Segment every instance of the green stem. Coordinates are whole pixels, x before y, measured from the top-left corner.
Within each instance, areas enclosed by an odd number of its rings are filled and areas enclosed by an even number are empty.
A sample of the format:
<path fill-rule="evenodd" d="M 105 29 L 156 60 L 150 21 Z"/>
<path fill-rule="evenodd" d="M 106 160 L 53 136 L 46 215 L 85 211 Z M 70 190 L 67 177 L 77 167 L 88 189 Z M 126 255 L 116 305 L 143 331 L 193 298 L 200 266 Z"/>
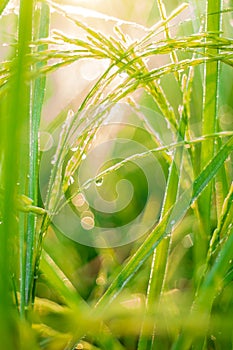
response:
<path fill-rule="evenodd" d="M 217 114 L 219 90 L 219 61 L 216 60 L 211 62 L 206 62 L 204 65 L 204 83 L 203 100 L 202 133 L 203 134 L 215 132 L 217 127 Z M 195 251 L 197 266 L 201 266 L 205 260 L 208 247 L 208 241 L 211 231 L 212 187 L 214 183 L 210 183 L 201 196 L 198 201 L 199 209 L 200 231 L 195 246 Z M 205 30 L 208 32 L 213 32 L 218 33 L 220 29 L 221 15 L 220 13 L 221 9 L 221 0 L 208 0 L 206 7 L 206 26 Z M 214 153 L 214 142 L 210 141 L 202 143 L 201 154 L 201 168 L 202 170 L 212 157 Z M 212 55 L 213 57 L 218 55 L 218 48 L 206 48 L 206 55 Z"/>
<path fill-rule="evenodd" d="M 16 266 L 16 261 L 13 250 L 15 241 L 17 236 L 17 227 L 14 215 L 15 205 L 15 191 L 17 179 L 17 165 L 18 153 L 15 149 L 15 144 L 19 139 L 17 133 L 17 123 L 15 121 L 15 117 L 12 111 L 11 96 L 7 96 L 4 108 L 7 116 L 7 121 L 2 125 L 1 132 L 3 139 L 4 150 L 3 151 L 3 168 L 1 176 L 2 183 L 5 190 L 2 203 L 2 215 L 0 225 L 0 333 L 1 345 L 3 349 L 13 349 L 15 344 L 13 340 L 12 333 L 13 322 L 12 321 L 12 308 L 11 306 L 13 302 L 10 292 L 10 278 L 12 271 L 9 265 Z"/>
<path fill-rule="evenodd" d="M 31 51 L 29 44 L 31 43 L 32 39 L 33 4 L 33 1 L 21 0 L 20 2 L 18 42 L 17 73 L 14 100 L 14 107 L 15 119 L 21 120 L 21 126 L 20 124 L 21 134 L 20 163 L 20 171 L 19 176 L 20 184 L 19 188 L 20 194 L 28 194 L 28 177 L 30 176 L 29 171 L 29 158 L 30 154 L 29 145 L 30 116 L 31 96 L 31 83 L 28 82 L 27 75 L 30 70 L 30 63 L 28 57 L 28 55 Z M 20 312 L 22 317 L 24 317 L 27 303 L 26 296 L 26 279 L 28 266 L 25 260 L 25 227 L 27 220 L 26 215 L 21 213 L 19 216 L 20 242 L 20 272 L 21 278 L 20 289 L 21 295 Z"/>

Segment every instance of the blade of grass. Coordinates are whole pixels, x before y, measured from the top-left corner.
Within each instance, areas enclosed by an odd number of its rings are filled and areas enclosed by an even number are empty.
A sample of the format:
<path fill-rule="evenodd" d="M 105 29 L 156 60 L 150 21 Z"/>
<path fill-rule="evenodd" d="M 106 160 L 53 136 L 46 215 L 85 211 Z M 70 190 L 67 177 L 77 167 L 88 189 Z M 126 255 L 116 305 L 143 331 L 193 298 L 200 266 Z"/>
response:
<path fill-rule="evenodd" d="M 73 286 L 69 281 L 64 274 L 47 253 L 47 252 L 43 251 L 41 257 L 41 262 L 40 266 L 41 270 L 45 275 L 47 279 L 52 288 L 56 287 L 57 292 L 63 299 L 66 305 L 72 308 L 78 308 L 83 309 L 86 314 L 89 307 L 77 292 Z"/>
<path fill-rule="evenodd" d="M 81 327 L 81 331 L 79 326 L 77 330 L 76 328 L 75 336 L 78 340 L 85 333 L 87 329 L 87 324 L 90 328 L 91 324 L 87 322 L 90 318 L 90 310 L 84 301 L 79 295 L 75 289 L 71 284 L 67 284 L 67 279 L 59 268 L 49 256 L 45 251 L 43 251 L 41 257 L 40 267 L 46 277 L 48 282 L 53 289 L 55 287 L 58 294 L 62 299 L 64 303 L 72 309 L 75 313 L 79 315 L 79 321 L 82 317 Z M 74 335 L 70 336 L 70 340 L 73 344 L 73 340 Z M 74 322 L 77 327 L 76 316 L 74 318 Z M 93 320 L 94 328 L 95 326 L 95 321 Z"/>
<path fill-rule="evenodd" d="M 28 194 L 28 181 L 30 176 L 29 171 L 29 140 L 31 96 L 31 84 L 27 80 L 27 74 L 30 69 L 30 65 L 28 55 L 31 51 L 29 44 L 31 43 L 32 39 L 33 4 L 33 1 L 21 0 L 20 5 L 18 31 L 18 55 L 16 63 L 16 82 L 14 94 L 14 101 L 13 99 L 14 107 L 15 119 L 19 119 L 21 123 L 19 127 L 21 135 L 20 160 L 19 187 L 20 194 Z M 25 258 L 25 232 L 27 219 L 25 213 L 20 213 L 19 218 L 20 242 L 20 291 L 21 295 L 20 310 L 21 317 L 24 317 L 27 306 L 26 294 L 26 279 L 28 267 Z"/>
<path fill-rule="evenodd" d="M 29 173 L 28 196 L 32 199 L 35 206 L 38 206 L 38 187 L 39 157 L 38 143 L 40 120 L 44 97 L 46 78 L 44 75 L 36 79 L 34 83 L 32 107 L 30 125 L 30 154 Z M 28 306 L 32 300 L 32 295 L 34 272 L 34 259 L 36 248 L 36 215 L 29 212 L 28 217 L 26 239 L 26 265 L 25 288 L 25 304 Z M 40 12 L 40 20 L 38 38 L 44 38 L 48 36 L 49 26 L 49 8 L 47 4 L 43 3 L 42 2 Z M 37 69 L 41 68 L 47 62 L 41 62 L 37 64 Z M 38 51 L 44 50 L 45 46 L 43 45 L 38 47 Z"/>
<path fill-rule="evenodd" d="M 1 142 L 4 148 L 3 153 L 4 160 L 1 166 L 1 185 L 5 189 L 2 201 L 2 208 L 0 226 L 0 309 L 0 330 L 1 346 L 5 349 L 13 349 L 17 340 L 12 338 L 12 330 L 16 328 L 13 319 L 13 314 L 12 305 L 14 301 L 10 292 L 11 288 L 12 265 L 17 266 L 17 260 L 15 255 L 14 246 L 17 236 L 17 226 L 14 215 L 15 205 L 15 189 L 17 180 L 16 171 L 17 173 L 16 161 L 18 158 L 18 152 L 15 152 L 16 145 L 19 140 L 15 126 L 15 117 L 11 110 L 11 96 L 7 96 L 5 103 L 1 105 L 3 111 L 7 117 L 1 128 Z"/>
<path fill-rule="evenodd" d="M 25 181 L 27 168 L 27 164 L 24 164 L 22 154 L 27 159 L 28 150 L 27 135 L 29 109 L 30 103 L 30 88 L 25 80 L 27 61 L 27 55 L 30 51 L 28 45 L 31 40 L 32 6 L 32 2 L 22 0 L 20 3 L 19 22 L 18 41 L 17 49 L 14 54 L 13 66 L 15 73 L 10 82 L 11 86 L 7 93 L 5 126 L 3 128 L 4 150 L 3 183 L 4 192 L 3 211 L 3 223 L 0 227 L 1 231 L 0 278 L 0 297 L 1 301 L 0 306 L 0 314 L 5 319 L 1 323 L 1 329 L 5 333 L 1 334 L 1 346 L 6 349 L 12 349 L 18 346 L 17 334 L 12 316 L 12 303 L 10 295 L 10 289 L 9 278 L 12 274 L 11 267 L 17 271 L 18 262 L 15 257 L 14 246 L 18 239 L 18 227 L 15 215 L 17 211 L 15 198 L 19 179 L 23 181 L 20 185 L 20 192 L 25 194 Z M 23 218 L 21 215 L 19 225 L 21 231 L 20 246 L 20 266 L 21 284 L 20 288 L 24 297 L 24 245 Z M 24 315 L 24 299 L 21 305 L 21 315 Z M 19 172 L 19 163 L 20 165 L 20 175 Z"/>

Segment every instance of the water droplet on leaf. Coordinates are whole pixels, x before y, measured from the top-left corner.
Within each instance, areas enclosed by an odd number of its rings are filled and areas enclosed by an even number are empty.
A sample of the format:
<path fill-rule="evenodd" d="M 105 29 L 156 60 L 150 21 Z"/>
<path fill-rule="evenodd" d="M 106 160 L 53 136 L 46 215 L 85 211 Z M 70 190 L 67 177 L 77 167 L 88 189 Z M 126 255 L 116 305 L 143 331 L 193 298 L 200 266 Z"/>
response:
<path fill-rule="evenodd" d="M 73 152 L 76 152 L 79 148 L 77 145 L 76 147 L 72 147 L 70 150 Z"/>
<path fill-rule="evenodd" d="M 74 179 L 71 175 L 68 182 L 68 184 L 69 186 L 73 184 L 74 183 Z"/>
<path fill-rule="evenodd" d="M 103 183 L 103 178 L 98 178 L 95 182 L 96 186 L 100 187 Z"/>
<path fill-rule="evenodd" d="M 51 160 L 51 164 L 54 165 L 57 161 L 57 157 L 55 154 Z"/>

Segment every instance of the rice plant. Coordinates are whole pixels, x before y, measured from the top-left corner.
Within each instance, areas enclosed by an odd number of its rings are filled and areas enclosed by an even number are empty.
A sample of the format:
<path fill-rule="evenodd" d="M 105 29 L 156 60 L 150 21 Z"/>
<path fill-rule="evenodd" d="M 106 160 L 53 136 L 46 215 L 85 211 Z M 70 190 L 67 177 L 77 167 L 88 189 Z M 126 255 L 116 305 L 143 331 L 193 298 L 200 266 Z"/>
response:
<path fill-rule="evenodd" d="M 233 305 L 232 158 L 233 143 L 232 122 L 233 103 L 232 99 L 233 63 L 232 15 L 233 7 L 231 1 L 162 1 L 108 2 L 9 0 L 0 3 L 1 53 L 0 82 L 1 115 L 0 142 L 0 240 L 0 336 L 2 349 L 45 349 L 49 350 L 96 349 L 174 349 L 233 349 L 232 327 Z"/>

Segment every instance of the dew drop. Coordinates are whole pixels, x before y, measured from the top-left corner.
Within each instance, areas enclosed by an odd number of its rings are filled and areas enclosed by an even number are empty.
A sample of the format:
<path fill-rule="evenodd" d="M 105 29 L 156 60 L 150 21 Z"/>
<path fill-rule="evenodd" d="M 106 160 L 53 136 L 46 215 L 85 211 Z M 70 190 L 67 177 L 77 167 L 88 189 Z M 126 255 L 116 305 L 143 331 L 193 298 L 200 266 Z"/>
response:
<path fill-rule="evenodd" d="M 183 113 L 184 107 L 183 105 L 179 105 L 178 107 L 178 111 L 180 115 Z"/>
<path fill-rule="evenodd" d="M 51 159 L 51 164 L 53 165 L 57 162 L 57 158 L 56 155 L 52 157 L 54 158 Z"/>
<path fill-rule="evenodd" d="M 88 182 L 84 187 L 85 189 L 89 189 L 91 185 L 91 182 Z"/>
<path fill-rule="evenodd" d="M 71 109 L 69 109 L 67 115 L 67 119 L 69 119 L 73 118 L 74 114 L 74 111 Z"/>
<path fill-rule="evenodd" d="M 96 186 L 100 187 L 103 183 L 103 178 L 98 178 L 95 182 Z"/>
<path fill-rule="evenodd" d="M 172 156 L 173 155 L 173 151 L 166 151 L 166 152 L 168 156 Z"/>
<path fill-rule="evenodd" d="M 69 186 L 73 184 L 74 183 L 74 179 L 71 175 L 68 181 L 68 184 Z"/>
<path fill-rule="evenodd" d="M 77 147 L 73 147 L 69 149 L 73 152 L 75 152 L 80 148 L 78 146 Z"/>
<path fill-rule="evenodd" d="M 86 154 L 83 154 L 82 156 L 82 160 L 85 160 L 86 158 Z"/>

